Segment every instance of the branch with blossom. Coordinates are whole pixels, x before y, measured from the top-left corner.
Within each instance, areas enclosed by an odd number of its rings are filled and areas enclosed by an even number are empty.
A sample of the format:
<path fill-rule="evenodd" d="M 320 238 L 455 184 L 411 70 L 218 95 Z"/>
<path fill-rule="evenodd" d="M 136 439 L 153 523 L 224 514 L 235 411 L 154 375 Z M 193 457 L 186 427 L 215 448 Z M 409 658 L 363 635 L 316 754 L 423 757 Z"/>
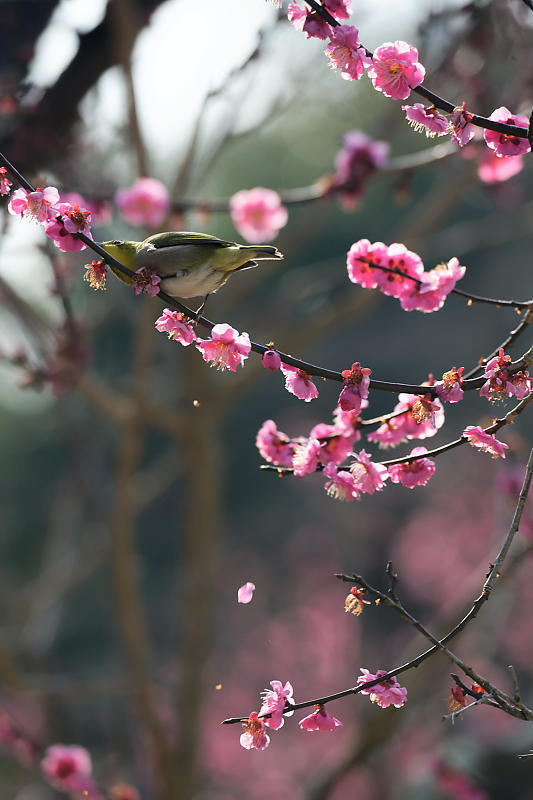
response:
<path fill-rule="evenodd" d="M 423 126 L 436 127 L 432 132 L 439 134 L 450 131 L 455 142 L 462 146 L 472 139 L 474 126 L 486 129 L 486 144 L 501 156 L 518 155 L 530 151 L 532 135 L 530 121 L 525 117 L 513 115 L 504 107 L 497 109 L 489 118 L 466 111 L 466 104 L 458 105 L 446 100 L 425 87 L 422 82 L 425 76 L 425 68 L 418 61 L 417 49 L 404 42 L 384 43 L 373 52 L 358 40 L 358 30 L 352 26 L 343 25 L 339 20 L 349 18 L 349 0 L 327 0 L 322 4 L 316 0 L 304 0 L 312 10 L 305 12 L 295 3 L 291 3 L 289 18 L 296 28 L 304 31 L 307 37 L 315 37 L 332 40 L 326 51 L 335 68 L 341 68 L 343 77 L 350 79 L 360 79 L 366 67 L 375 89 L 392 99 L 406 99 L 412 90 L 431 103 L 429 109 L 415 109 L 419 112 L 414 121 Z M 451 115 L 449 124 L 442 130 L 440 124 L 445 118 L 434 113 L 434 109 L 440 109 Z"/>
<path fill-rule="evenodd" d="M 386 568 L 390 588 L 385 592 L 371 585 L 360 575 L 336 574 L 338 579 L 355 585 L 356 592 L 352 589 L 348 597 L 346 610 L 352 611 L 354 595 L 361 601 L 363 595 L 374 597 L 377 604 L 389 606 L 421 634 L 432 643 L 432 647 L 400 666 L 390 671 L 380 670 L 374 676 L 365 669 L 356 686 L 329 695 L 298 703 L 294 703 L 292 686 L 288 682 L 284 688 L 290 687 L 290 691 L 277 691 L 277 682 L 273 682 L 273 692 L 268 692 L 269 702 L 263 705 L 259 713 L 255 712 L 251 715 L 224 719 L 223 724 L 244 724 L 248 733 L 254 733 L 263 746 L 257 749 L 264 749 L 268 744 L 265 726 L 279 729 L 281 717 L 303 708 L 315 707 L 315 713 L 321 713 L 327 703 L 347 696 L 361 693 L 370 694 L 373 700 L 383 707 L 392 704 L 402 706 L 406 698 L 406 691 L 398 685 L 397 676 L 416 667 L 438 652 L 442 652 L 468 676 L 475 682 L 473 689 L 466 688 L 468 693 L 477 697 L 482 691 L 486 696 L 483 701 L 499 708 L 509 715 L 532 722 L 533 711 L 523 704 L 515 684 L 514 694 L 510 695 L 494 686 L 491 682 L 480 675 L 449 649 L 446 645 L 467 627 L 477 616 L 481 608 L 489 599 L 496 582 L 500 578 L 503 565 L 519 527 L 533 474 L 533 448 L 529 457 L 523 482 L 511 523 L 497 555 L 488 572 L 479 595 L 466 615 L 443 637 L 438 639 L 404 607 L 399 598 L 396 589 L 398 577 L 389 563 Z M 273 727 L 268 722 L 275 713 L 275 721 Z"/>

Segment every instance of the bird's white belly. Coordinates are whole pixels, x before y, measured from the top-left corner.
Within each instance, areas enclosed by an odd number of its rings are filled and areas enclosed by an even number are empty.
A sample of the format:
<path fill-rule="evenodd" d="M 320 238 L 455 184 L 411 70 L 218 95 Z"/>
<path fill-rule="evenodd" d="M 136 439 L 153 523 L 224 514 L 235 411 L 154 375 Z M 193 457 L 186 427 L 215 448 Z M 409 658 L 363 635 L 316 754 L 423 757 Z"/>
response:
<path fill-rule="evenodd" d="M 169 295 L 184 298 L 190 298 L 207 295 L 216 291 L 226 281 L 226 276 L 223 272 L 216 269 L 209 265 L 203 265 L 200 267 L 192 269 L 190 274 L 167 278 L 162 277 L 161 284 L 161 289 Z"/>

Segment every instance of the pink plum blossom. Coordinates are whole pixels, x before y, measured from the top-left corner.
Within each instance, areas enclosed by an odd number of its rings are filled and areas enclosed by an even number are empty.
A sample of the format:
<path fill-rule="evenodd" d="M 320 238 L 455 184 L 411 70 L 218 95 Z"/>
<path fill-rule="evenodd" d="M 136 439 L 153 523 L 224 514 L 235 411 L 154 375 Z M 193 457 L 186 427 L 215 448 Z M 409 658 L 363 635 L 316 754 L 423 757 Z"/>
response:
<path fill-rule="evenodd" d="M 77 205 L 72 206 L 68 203 L 60 202 L 55 207 L 56 213 L 61 215 L 62 220 L 56 219 L 52 219 L 45 223 L 45 231 L 48 236 L 53 239 L 55 246 L 64 252 L 77 252 L 85 249 L 87 245 L 74 235 L 78 233 L 82 233 L 92 239 L 90 228 L 92 221 L 90 211 Z"/>
<path fill-rule="evenodd" d="M 285 226 L 288 220 L 288 213 L 286 207 L 282 205 L 280 195 L 271 189 L 259 187 L 248 190 L 242 190 L 233 195 L 230 200 L 230 213 L 234 225 L 243 238 L 252 243 L 259 243 L 263 241 L 272 241 L 278 234 L 280 229 Z"/>
<path fill-rule="evenodd" d="M 209 362 L 220 370 L 228 369 L 235 372 L 238 366 L 243 367 L 251 349 L 251 345 L 248 333 L 244 332 L 240 334 L 227 323 L 219 323 L 212 328 L 211 339 L 198 341 L 196 348 L 201 351 L 204 361 Z"/>
<path fill-rule="evenodd" d="M 256 588 L 254 583 L 250 582 L 247 582 L 239 588 L 237 594 L 238 603 L 243 604 L 247 604 L 251 602 L 253 598 L 253 594 Z"/>
<path fill-rule="evenodd" d="M 335 428 L 341 432 L 343 436 L 353 436 L 353 442 L 357 442 L 361 439 L 360 426 L 360 418 L 358 413 L 353 411 L 344 411 L 338 406 L 334 409 L 333 416 Z M 368 405 L 368 400 L 363 400 L 360 408 L 366 408 Z"/>
<path fill-rule="evenodd" d="M 403 294 L 411 292 L 416 282 L 409 279 L 423 280 L 424 272 L 424 265 L 419 255 L 409 250 L 402 243 L 393 243 L 387 247 L 387 254 L 381 266 L 386 267 L 386 270 L 376 270 L 376 277 L 379 289 L 386 295 L 401 298 Z"/>
<path fill-rule="evenodd" d="M 407 689 L 401 687 L 396 677 L 394 676 L 367 689 L 363 689 L 360 693 L 370 695 L 371 702 L 376 703 L 382 708 L 386 708 L 392 705 L 398 708 L 404 705 L 407 699 Z M 359 685 L 363 685 L 368 682 L 376 679 L 386 674 L 386 670 L 378 670 L 376 674 L 372 674 L 366 668 L 361 668 L 362 676 L 359 676 L 357 681 Z"/>
<path fill-rule="evenodd" d="M 278 430 L 274 420 L 266 420 L 258 432 L 256 439 L 256 445 L 262 457 L 268 462 L 278 466 L 282 466 L 291 467 L 293 463 L 293 457 L 297 446 L 297 442 L 292 442 L 286 434 Z"/>
<path fill-rule="evenodd" d="M 289 4 L 287 17 L 289 21 L 295 29 L 304 33 L 307 39 L 312 38 L 318 38 L 324 40 L 329 38 L 332 32 L 331 26 L 319 15 L 315 12 L 302 8 L 297 3 L 293 2 Z"/>
<path fill-rule="evenodd" d="M 290 682 L 286 682 L 284 686 L 279 680 L 274 680 L 270 682 L 272 689 L 263 691 L 263 702 L 258 715 L 270 714 L 271 716 L 264 721 L 266 725 L 273 730 L 277 730 L 283 726 L 284 722 L 284 716 L 291 716 L 295 712 L 290 711 L 285 714 L 283 712 L 287 705 L 294 705 L 293 692 L 293 688 Z"/>
<path fill-rule="evenodd" d="M 7 177 L 7 169 L 4 167 L 0 167 L 0 195 L 8 195 L 11 189 L 12 183 Z"/>
<path fill-rule="evenodd" d="M 419 419 L 419 415 L 415 416 L 413 409 L 417 409 L 420 402 L 420 396 L 401 393 L 398 402 L 392 412 L 400 414 L 384 422 L 377 430 L 368 434 L 368 440 L 378 442 L 381 447 L 393 447 L 406 440 L 427 438 L 435 435 L 444 422 L 444 410 L 440 400 L 429 398 L 432 410 L 424 419 Z"/>
<path fill-rule="evenodd" d="M 516 396 L 517 400 L 522 400 L 531 390 L 531 383 L 528 372 L 523 370 L 517 371 L 511 374 L 506 367 L 511 366 L 512 360 L 509 355 L 505 355 L 503 349 L 500 349 L 498 355 L 491 359 L 485 366 L 484 375 L 488 380 L 483 385 L 480 391 L 480 396 L 483 396 L 492 401 L 502 400 L 506 397 Z"/>
<path fill-rule="evenodd" d="M 323 4 L 330 14 L 337 19 L 348 19 L 351 13 L 350 0 L 324 0 Z"/>
<path fill-rule="evenodd" d="M 393 483 L 400 483 L 407 488 L 413 489 L 416 486 L 425 486 L 435 471 L 435 462 L 427 458 L 418 458 L 412 461 L 388 466 L 388 471 L 390 478 Z M 426 447 L 415 447 L 410 454 L 412 456 L 419 456 L 427 452 Z"/>
<path fill-rule="evenodd" d="M 368 239 L 361 239 L 353 244 L 347 254 L 347 268 L 350 281 L 369 289 L 377 288 L 381 279 L 380 271 L 367 262 L 370 261 L 374 264 L 386 266 L 387 252 L 387 246 L 380 242 L 372 244 Z"/>
<path fill-rule="evenodd" d="M 95 260 L 88 264 L 85 265 L 84 281 L 88 282 L 91 288 L 98 290 L 106 290 L 107 268 L 105 264 L 102 260 Z"/>
<path fill-rule="evenodd" d="M 504 182 L 520 172 L 523 168 L 523 156 L 500 156 L 495 152 L 491 150 L 484 150 L 479 159 L 478 168 L 478 176 L 480 180 L 486 183 L 495 183 Z"/>
<path fill-rule="evenodd" d="M 155 321 L 155 326 L 158 331 L 167 333 L 169 338 L 179 342 L 184 346 L 188 346 L 197 339 L 196 335 L 192 327 L 186 322 L 186 318 L 184 314 L 180 312 L 166 308 L 161 316 Z"/>
<path fill-rule="evenodd" d="M 461 387 L 462 379 L 462 375 L 465 367 L 453 368 L 442 375 L 442 381 L 435 384 L 435 388 L 441 401 L 453 403 L 459 402 L 463 399 L 464 393 Z"/>
<path fill-rule="evenodd" d="M 131 187 L 121 189 L 116 192 L 114 200 L 121 214 L 126 221 L 135 226 L 157 227 L 162 224 L 170 209 L 170 198 L 168 190 L 162 182 L 154 178 L 139 177 Z"/>
<path fill-rule="evenodd" d="M 512 135 L 498 133 L 489 129 L 485 129 L 484 136 L 487 145 L 500 157 L 521 155 L 530 151 L 531 149 L 528 139 Z M 523 128 L 527 131 L 529 124 L 527 117 L 519 115 L 513 115 L 506 107 L 502 106 L 494 111 L 490 116 L 489 119 Z"/>
<path fill-rule="evenodd" d="M 81 746 L 56 744 L 48 747 L 44 755 L 41 765 L 44 774 L 53 785 L 61 789 L 80 793 L 87 790 L 91 783 L 90 778 L 92 770 L 91 758 L 87 750 Z"/>
<path fill-rule="evenodd" d="M 425 69 L 422 64 L 418 62 L 418 52 L 416 48 L 403 41 L 385 42 L 375 50 L 368 73 L 376 90 L 381 91 L 384 95 L 393 99 L 407 99 L 412 89 L 422 83 L 425 75 Z"/>
<path fill-rule="evenodd" d="M 270 738 L 266 732 L 265 728 L 265 724 L 258 716 L 258 712 L 252 712 L 247 720 L 243 722 L 244 731 L 240 737 L 240 743 L 243 748 L 248 749 L 254 749 L 263 750 L 267 748 L 270 742 Z"/>
<path fill-rule="evenodd" d="M 375 141 L 360 131 L 354 130 L 344 134 L 341 150 L 337 154 L 335 160 L 335 173 L 332 179 L 331 188 L 340 195 L 342 207 L 346 210 L 353 209 L 362 196 L 366 183 L 373 174 L 384 166 L 388 159 L 389 147 L 386 142 Z"/>
<path fill-rule="evenodd" d="M 310 430 L 310 441 L 317 440 L 320 444 L 319 459 L 322 464 L 333 462 L 337 464 L 341 463 L 348 455 L 357 436 L 354 431 L 343 426 L 331 425 L 324 423 L 319 423 Z"/>
<path fill-rule="evenodd" d="M 21 188 L 13 192 L 8 207 L 8 212 L 14 215 L 30 216 L 42 223 L 54 219 L 58 212 L 55 207 L 59 202 L 59 191 L 54 187 L 49 186 L 43 189 L 38 187 L 33 193 Z"/>
<path fill-rule="evenodd" d="M 376 491 L 382 491 L 388 476 L 387 468 L 378 463 L 376 464 L 372 463 L 370 455 L 362 449 L 358 454 L 354 454 L 356 460 L 350 467 L 350 471 L 354 478 L 355 486 L 357 492 L 373 494 Z"/>
<path fill-rule="evenodd" d="M 506 458 L 506 451 L 510 446 L 497 440 L 495 436 L 487 433 L 479 426 L 471 426 L 466 427 L 463 432 L 463 437 L 467 439 L 470 444 L 484 452 L 491 454 L 492 458 Z"/>
<path fill-rule="evenodd" d="M 329 496 L 342 501 L 352 501 L 359 498 L 360 491 L 356 486 L 354 477 L 350 472 L 343 470 L 339 471 L 334 463 L 330 462 L 324 468 L 323 472 L 329 479 L 326 483 L 324 488 Z"/>
<path fill-rule="evenodd" d="M 439 310 L 443 305 L 449 293 L 455 288 L 456 282 L 462 278 L 466 271 L 466 267 L 460 265 L 458 259 L 454 257 L 447 263 L 439 264 L 431 270 L 422 272 L 421 283 L 413 281 L 410 289 L 406 290 L 400 297 L 401 306 L 406 311 L 417 310 L 427 314 Z"/>
<path fill-rule="evenodd" d="M 361 368 L 360 362 L 355 362 L 350 370 L 344 370 L 341 375 L 344 379 L 343 388 L 341 391 L 338 402 L 339 407 L 344 411 L 354 411 L 358 414 L 361 409 L 362 401 L 368 398 L 371 370 L 368 368 Z"/>
<path fill-rule="evenodd" d="M 358 40 L 358 30 L 353 26 L 341 25 L 334 28 L 331 34 L 330 41 L 325 51 L 333 69 L 339 69 L 343 78 L 347 80 L 359 80 L 364 73 L 365 67 L 371 63 L 371 59 L 367 56 L 364 48 Z"/>
<path fill-rule="evenodd" d="M 148 267 L 144 267 L 137 269 L 132 279 L 133 281 L 133 287 L 135 295 L 140 295 L 143 291 L 152 296 L 156 296 L 160 291 L 160 287 L 161 279 L 156 270 Z"/>
<path fill-rule="evenodd" d="M 401 107 L 406 113 L 406 117 L 412 127 L 418 132 L 425 132 L 427 137 L 441 136 L 447 133 L 449 129 L 449 122 L 447 118 L 440 114 L 434 105 L 426 107 L 421 103 L 416 103 L 412 106 L 406 105 Z"/>
<path fill-rule="evenodd" d="M 464 101 L 461 106 L 456 107 L 451 114 L 450 119 L 450 129 L 451 139 L 462 148 L 473 138 L 475 131 L 474 126 L 471 124 L 472 116 L 466 109 L 466 104 Z"/>
<path fill-rule="evenodd" d="M 67 203 L 73 206 L 77 205 L 86 209 L 90 212 L 93 224 L 106 225 L 110 224 L 112 217 L 111 207 L 108 202 L 97 200 L 87 199 L 77 192 L 70 192 L 66 193 L 62 193 L 60 198 L 61 202 Z"/>
<path fill-rule="evenodd" d="M 318 397 L 318 391 L 310 376 L 304 370 L 282 363 L 281 370 L 285 377 L 285 388 L 297 397 L 307 402 Z"/>
<path fill-rule="evenodd" d="M 326 712 L 324 705 L 320 704 L 315 704 L 313 713 L 312 713 L 299 721 L 299 727 L 308 731 L 333 731 L 338 726 L 342 726 L 342 723 L 336 718 Z"/>
<path fill-rule="evenodd" d="M 490 800 L 489 795 L 474 784 L 470 778 L 458 770 L 441 762 L 437 762 L 435 769 L 439 791 L 448 797 L 457 800 Z"/>
<path fill-rule="evenodd" d="M 317 470 L 320 460 L 322 449 L 322 443 L 317 439 L 313 438 L 309 438 L 305 444 L 300 444 L 295 448 L 293 460 L 293 471 L 295 477 L 302 477 L 307 474 L 311 474 Z"/>
<path fill-rule="evenodd" d="M 265 368 L 271 371 L 275 371 L 281 368 L 281 359 L 278 352 L 274 350 L 266 350 L 262 357 L 262 363 Z"/>

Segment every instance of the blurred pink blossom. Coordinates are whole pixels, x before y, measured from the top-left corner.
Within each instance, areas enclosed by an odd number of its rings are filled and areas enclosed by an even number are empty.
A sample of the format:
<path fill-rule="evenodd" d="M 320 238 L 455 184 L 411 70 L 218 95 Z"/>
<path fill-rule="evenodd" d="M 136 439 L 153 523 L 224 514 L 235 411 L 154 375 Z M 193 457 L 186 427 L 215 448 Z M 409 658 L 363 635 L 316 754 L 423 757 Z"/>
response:
<path fill-rule="evenodd" d="M 288 20 L 296 30 L 303 32 L 308 40 L 310 38 L 328 39 L 332 32 L 332 28 L 322 17 L 312 10 L 304 9 L 295 2 L 291 2 L 288 8 Z"/>
<path fill-rule="evenodd" d="M 259 243 L 263 241 L 272 241 L 278 234 L 280 229 L 285 226 L 288 220 L 288 213 L 286 208 L 282 205 L 280 197 L 275 191 L 260 187 L 249 190 L 242 190 L 233 195 L 230 200 L 230 212 L 233 223 L 240 234 L 248 241 L 252 243 Z"/>
<path fill-rule="evenodd" d="M 7 169 L 4 167 L 0 167 L 0 195 L 8 195 L 11 189 L 12 183 L 7 177 Z"/>
<path fill-rule="evenodd" d="M 58 788 L 74 793 L 80 797 L 84 796 L 88 798 L 98 796 L 91 778 L 92 768 L 91 757 L 85 748 L 75 745 L 69 745 L 55 744 L 46 749 L 41 765 L 44 774 L 51 783 Z"/>
<path fill-rule="evenodd" d="M 496 183 L 506 181 L 520 172 L 523 168 L 523 156 L 500 156 L 492 150 L 484 150 L 479 157 L 478 170 L 478 175 L 481 181 L 488 183 Z"/>
<path fill-rule="evenodd" d="M 167 189 L 162 182 L 154 178 L 139 177 L 131 187 L 121 189 L 116 192 L 114 200 L 121 214 L 126 221 L 135 226 L 157 227 L 162 224 L 170 209 L 170 197 Z"/>
<path fill-rule="evenodd" d="M 372 174 L 384 166 L 388 158 L 389 148 L 387 143 L 380 141 L 375 141 L 360 131 L 352 130 L 344 135 L 341 149 L 337 154 L 335 160 L 335 167 L 336 171 L 332 179 L 331 188 L 339 193 L 344 210 L 350 210 L 356 205 L 363 193 L 366 183 Z"/>

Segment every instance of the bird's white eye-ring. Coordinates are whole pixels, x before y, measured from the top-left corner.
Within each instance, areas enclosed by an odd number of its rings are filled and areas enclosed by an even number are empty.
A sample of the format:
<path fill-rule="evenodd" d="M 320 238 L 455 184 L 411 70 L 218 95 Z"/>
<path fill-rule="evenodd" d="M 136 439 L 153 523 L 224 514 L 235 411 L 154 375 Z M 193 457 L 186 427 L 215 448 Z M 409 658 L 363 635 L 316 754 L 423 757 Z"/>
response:
<path fill-rule="evenodd" d="M 124 245 L 124 241 L 119 240 L 115 240 L 111 243 L 116 246 L 120 246 Z"/>

